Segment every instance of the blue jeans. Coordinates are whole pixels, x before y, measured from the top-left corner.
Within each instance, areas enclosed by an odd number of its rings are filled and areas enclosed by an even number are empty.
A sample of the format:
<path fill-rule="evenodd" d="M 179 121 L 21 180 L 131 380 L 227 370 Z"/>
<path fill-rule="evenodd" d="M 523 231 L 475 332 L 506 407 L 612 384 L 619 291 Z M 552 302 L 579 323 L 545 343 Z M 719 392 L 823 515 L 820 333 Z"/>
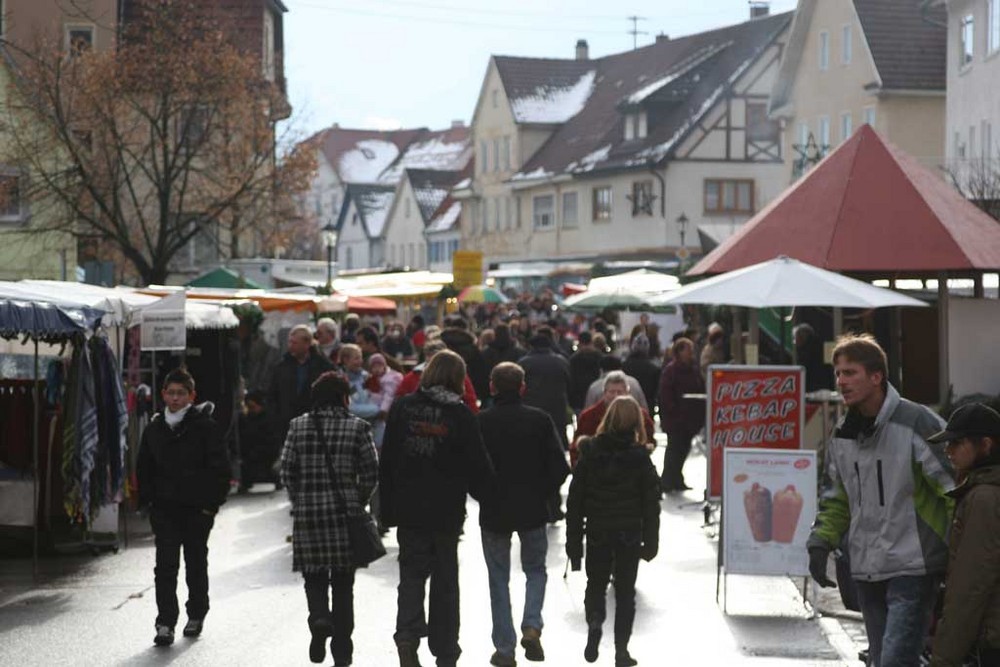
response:
<path fill-rule="evenodd" d="M 517 640 L 513 623 L 509 589 L 511 533 L 497 533 L 482 529 L 482 544 L 488 572 L 492 619 L 492 641 L 497 651 L 506 655 L 514 655 Z M 521 566 L 526 578 L 525 601 L 521 625 L 522 629 L 529 627 L 541 630 L 543 626 L 542 614 L 547 578 L 546 566 L 547 538 L 544 526 L 535 529 L 518 531 L 521 545 Z"/>
<path fill-rule="evenodd" d="M 882 581 L 868 582 L 857 580 L 858 598 L 865 624 L 869 645 L 869 667 L 910 667 L 918 664 L 930 622 L 940 583 L 940 577 L 936 575 L 919 576 L 901 576 Z"/>

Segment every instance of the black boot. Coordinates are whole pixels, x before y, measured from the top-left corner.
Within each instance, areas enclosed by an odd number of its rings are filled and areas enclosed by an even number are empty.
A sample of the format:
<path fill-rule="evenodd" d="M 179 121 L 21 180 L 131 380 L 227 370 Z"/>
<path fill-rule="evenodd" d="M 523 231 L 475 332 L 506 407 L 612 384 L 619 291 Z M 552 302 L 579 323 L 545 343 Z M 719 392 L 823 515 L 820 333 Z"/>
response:
<path fill-rule="evenodd" d="M 309 648 L 309 655 L 311 662 L 318 664 L 324 662 L 326 655 L 326 640 L 332 633 L 332 622 L 328 619 L 319 619 L 314 621 L 309 622 L 311 637 Z"/>
<path fill-rule="evenodd" d="M 602 630 L 600 626 L 590 626 L 588 633 L 588 638 L 584 653 L 585 660 L 590 663 L 594 662 L 598 659 L 599 653 L 599 646 L 602 636 Z"/>
<path fill-rule="evenodd" d="M 627 645 L 619 644 L 616 647 L 615 667 L 635 667 L 638 663 L 629 653 Z"/>

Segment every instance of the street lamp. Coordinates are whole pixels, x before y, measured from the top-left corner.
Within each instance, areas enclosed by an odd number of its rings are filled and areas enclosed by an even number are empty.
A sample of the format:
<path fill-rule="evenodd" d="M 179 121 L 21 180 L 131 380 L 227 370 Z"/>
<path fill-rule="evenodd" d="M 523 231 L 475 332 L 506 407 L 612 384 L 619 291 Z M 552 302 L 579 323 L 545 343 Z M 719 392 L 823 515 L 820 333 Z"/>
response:
<path fill-rule="evenodd" d="M 338 236 L 337 231 L 332 221 L 321 229 L 322 235 L 322 239 L 327 251 L 327 270 L 326 293 L 332 295 L 333 261 L 333 252 L 337 242 Z"/>
<path fill-rule="evenodd" d="M 689 254 L 685 245 L 686 228 L 689 220 L 683 211 L 676 220 L 678 226 L 680 241 L 680 248 L 678 251 L 677 255 L 680 261 L 679 272 L 683 274 L 684 262 Z"/>

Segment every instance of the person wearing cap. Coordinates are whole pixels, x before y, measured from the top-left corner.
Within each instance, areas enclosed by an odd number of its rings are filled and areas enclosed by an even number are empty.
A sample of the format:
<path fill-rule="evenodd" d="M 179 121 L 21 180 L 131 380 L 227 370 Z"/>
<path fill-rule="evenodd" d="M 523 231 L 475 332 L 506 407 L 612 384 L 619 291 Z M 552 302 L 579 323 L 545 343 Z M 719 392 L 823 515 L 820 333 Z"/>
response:
<path fill-rule="evenodd" d="M 979 665 L 1000 665 L 1000 413 L 981 403 L 974 403 L 955 409 L 944 430 L 927 439 L 934 443 L 946 443 L 946 452 L 963 483 L 948 494 L 957 502 L 949 540 L 949 560 L 943 611 L 935 635 L 931 665 L 938 667 L 961 667 L 969 656 L 976 655 Z"/>
<path fill-rule="evenodd" d="M 836 586 L 827 576 L 828 557 L 846 532 L 851 574 L 855 582 L 869 645 L 869 667 L 917 665 L 948 558 L 947 537 L 952 500 L 945 494 L 954 487 L 953 472 L 942 447 L 927 440 L 944 426 L 943 419 L 927 408 L 902 398 L 887 380 L 887 359 L 884 351 L 871 335 L 848 335 L 839 339 L 833 353 L 837 387 L 848 409 L 826 448 L 827 484 L 820 498 L 819 511 L 807 542 L 810 575 L 822 587 Z"/>
<path fill-rule="evenodd" d="M 706 379 L 709 366 L 715 364 L 722 364 L 727 362 L 728 358 L 727 351 L 725 347 L 726 339 L 723 327 L 718 322 L 713 322 L 708 326 L 706 344 L 702 349 L 700 357 L 700 369 L 702 377 Z"/>

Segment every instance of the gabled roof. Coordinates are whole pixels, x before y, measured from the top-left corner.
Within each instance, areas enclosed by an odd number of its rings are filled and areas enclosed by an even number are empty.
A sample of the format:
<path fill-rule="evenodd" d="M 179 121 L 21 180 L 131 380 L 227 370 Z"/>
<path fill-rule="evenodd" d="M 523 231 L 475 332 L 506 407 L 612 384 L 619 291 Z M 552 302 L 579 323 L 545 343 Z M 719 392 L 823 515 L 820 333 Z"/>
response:
<path fill-rule="evenodd" d="M 406 173 L 418 205 L 422 220 L 425 225 L 429 223 L 441 205 L 449 195 L 450 191 L 464 176 L 465 171 L 447 171 L 408 169 Z"/>
<path fill-rule="evenodd" d="M 443 130 L 434 131 L 423 128 L 388 131 L 342 128 L 334 126 L 318 133 L 306 140 L 318 146 L 342 183 L 375 183 L 394 184 L 399 182 L 406 168 L 443 169 L 463 169 L 471 158 L 470 129 L 463 125 Z"/>
<path fill-rule="evenodd" d="M 597 61 L 577 60 L 543 59 L 505 56 L 495 56 L 494 60 L 514 116 L 515 122 L 545 124 L 564 123 L 581 110 L 593 91 L 596 77 Z"/>
<path fill-rule="evenodd" d="M 392 204 L 396 189 L 395 185 L 363 184 L 352 183 L 347 185 L 346 193 L 337 222 L 337 230 L 342 230 L 351 203 L 353 203 L 361 220 L 367 237 L 371 240 L 381 238 L 384 230 L 386 220 Z"/>
<path fill-rule="evenodd" d="M 462 202 L 453 199 L 449 194 L 432 217 L 424 232 L 428 234 L 443 233 L 451 231 L 457 228 L 461 216 Z"/>
<path fill-rule="evenodd" d="M 944 91 L 946 84 L 947 48 L 947 10 L 943 7 L 924 7 L 922 0 L 853 0 L 884 90 L 911 90 Z"/>
<path fill-rule="evenodd" d="M 877 79 L 872 85 L 883 90 L 905 90 L 944 91 L 946 82 L 947 48 L 947 12 L 943 6 L 927 6 L 926 0 L 852 0 L 865 41 L 875 66 Z M 818 0 L 800 0 L 770 104 L 772 111 L 782 108 L 789 100 Z"/>
<path fill-rule="evenodd" d="M 687 272 L 693 275 L 726 272 L 785 255 L 828 270 L 878 274 L 926 274 L 941 271 L 1000 270 L 1000 224 L 964 198 L 941 177 L 898 148 L 886 142 L 868 125 L 864 125 L 850 138 Z"/>
<path fill-rule="evenodd" d="M 636 168 L 668 158 L 699 121 L 790 23 L 792 13 L 784 13 L 698 34 L 672 39 L 661 39 L 647 47 L 590 61 L 495 58 L 513 109 L 533 91 L 554 90 L 561 109 L 569 110 L 570 91 L 580 91 L 592 76 L 593 86 L 583 105 L 561 125 L 512 180 L 532 179 L 560 173 L 582 174 L 592 170 Z M 630 107 L 644 107 L 649 115 L 648 135 L 643 139 L 624 141 L 624 111 Z"/>

